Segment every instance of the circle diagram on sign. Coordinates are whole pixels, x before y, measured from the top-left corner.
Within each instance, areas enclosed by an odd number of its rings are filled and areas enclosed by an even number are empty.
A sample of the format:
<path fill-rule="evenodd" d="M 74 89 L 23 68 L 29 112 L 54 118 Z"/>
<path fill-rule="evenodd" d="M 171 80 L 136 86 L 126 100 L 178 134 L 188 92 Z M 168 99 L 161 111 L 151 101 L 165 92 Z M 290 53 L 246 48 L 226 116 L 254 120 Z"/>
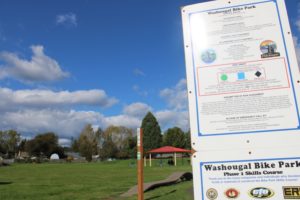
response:
<path fill-rule="evenodd" d="M 216 59 L 217 56 L 215 51 L 212 49 L 208 49 L 204 51 L 203 51 L 201 55 L 201 59 L 204 63 L 208 64 L 213 63 Z"/>
<path fill-rule="evenodd" d="M 209 200 L 213 200 L 217 199 L 218 195 L 218 193 L 216 189 L 212 188 L 211 188 L 207 190 L 206 195 Z"/>

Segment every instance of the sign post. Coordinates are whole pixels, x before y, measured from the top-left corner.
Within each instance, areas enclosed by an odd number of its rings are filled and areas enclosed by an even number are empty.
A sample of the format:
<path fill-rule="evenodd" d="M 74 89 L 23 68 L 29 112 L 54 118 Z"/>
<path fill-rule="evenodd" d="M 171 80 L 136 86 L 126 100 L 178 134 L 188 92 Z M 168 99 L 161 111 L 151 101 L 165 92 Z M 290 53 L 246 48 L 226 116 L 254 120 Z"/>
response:
<path fill-rule="evenodd" d="M 138 167 L 137 171 L 138 183 L 138 200 L 142 200 L 144 199 L 143 194 L 144 194 L 143 187 L 143 133 L 141 128 L 138 128 L 137 131 L 137 159 Z"/>
<path fill-rule="evenodd" d="M 246 200 L 271 198 L 276 199 L 300 199 L 300 193 L 290 193 L 299 189 L 300 183 L 300 116 L 299 108 L 300 96 L 300 78 L 296 55 L 284 0 L 218 0 L 186 6 L 182 8 L 182 13 L 186 67 L 192 147 L 196 152 L 192 156 L 194 180 L 194 200 L 234 199 L 239 198 Z"/>

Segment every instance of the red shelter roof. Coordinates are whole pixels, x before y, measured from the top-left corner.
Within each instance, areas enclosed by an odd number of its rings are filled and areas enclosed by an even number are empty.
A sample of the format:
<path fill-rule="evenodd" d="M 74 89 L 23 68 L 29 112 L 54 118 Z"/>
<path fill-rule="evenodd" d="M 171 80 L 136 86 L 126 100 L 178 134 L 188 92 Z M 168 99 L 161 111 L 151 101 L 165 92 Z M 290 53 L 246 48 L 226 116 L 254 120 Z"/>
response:
<path fill-rule="evenodd" d="M 190 153 L 191 151 L 192 150 L 188 150 L 174 147 L 170 146 L 165 146 L 160 148 L 154 149 L 153 149 L 147 152 L 148 153 Z"/>

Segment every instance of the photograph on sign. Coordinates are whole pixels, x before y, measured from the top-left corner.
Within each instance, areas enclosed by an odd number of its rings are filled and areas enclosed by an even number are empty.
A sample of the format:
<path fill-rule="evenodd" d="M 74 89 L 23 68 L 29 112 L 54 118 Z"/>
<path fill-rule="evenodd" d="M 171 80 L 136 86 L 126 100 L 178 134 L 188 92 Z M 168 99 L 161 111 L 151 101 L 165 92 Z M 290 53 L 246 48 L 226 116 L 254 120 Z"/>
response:
<path fill-rule="evenodd" d="M 283 0 L 267 0 L 263 1 L 255 0 L 246 0 L 233 2 L 223 1 L 216 1 L 184 7 L 182 11 L 185 46 L 188 87 L 190 92 L 189 101 L 190 113 L 192 132 L 197 132 L 198 136 L 217 136 L 241 134 L 263 133 L 273 131 L 292 131 L 299 130 L 299 115 L 298 100 L 299 86 L 296 81 L 299 77 L 299 72 L 291 35 L 286 32 L 290 30 Z"/>

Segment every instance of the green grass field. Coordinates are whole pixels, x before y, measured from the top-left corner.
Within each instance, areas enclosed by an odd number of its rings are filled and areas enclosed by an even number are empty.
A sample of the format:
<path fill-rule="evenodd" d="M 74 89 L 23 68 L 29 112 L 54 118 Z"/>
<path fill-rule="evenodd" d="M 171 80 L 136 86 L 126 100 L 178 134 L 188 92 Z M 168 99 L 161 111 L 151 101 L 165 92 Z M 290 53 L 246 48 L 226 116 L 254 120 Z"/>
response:
<path fill-rule="evenodd" d="M 90 163 L 76 163 L 54 164 L 50 163 L 44 164 L 16 164 L 6 167 L 0 167 L 0 200 L 17 200 L 21 199 L 36 200 L 53 200 L 80 199 L 85 200 L 89 199 L 114 200 L 118 199 L 129 200 L 137 199 L 136 195 L 130 198 L 122 198 L 118 196 L 136 184 L 136 166 L 130 165 L 136 161 L 112 161 L 114 162 Z M 172 199 L 188 200 L 193 199 L 189 192 L 192 187 L 192 182 L 190 181 L 170 186 L 159 188 L 145 193 L 145 199 L 163 200 Z M 164 165 L 161 168 L 158 163 L 154 163 L 152 168 L 146 167 L 144 176 L 145 182 L 160 180 L 165 178 L 175 171 L 191 171 L 191 167 L 187 162 L 183 163 L 179 162 L 177 167 Z"/>

